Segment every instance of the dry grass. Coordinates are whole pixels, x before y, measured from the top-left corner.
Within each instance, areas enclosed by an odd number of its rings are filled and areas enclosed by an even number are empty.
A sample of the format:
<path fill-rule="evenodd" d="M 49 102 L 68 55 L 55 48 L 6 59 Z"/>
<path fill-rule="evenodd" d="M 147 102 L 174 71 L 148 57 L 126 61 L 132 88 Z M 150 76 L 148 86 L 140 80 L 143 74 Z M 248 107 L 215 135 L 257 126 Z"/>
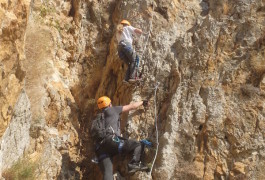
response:
<path fill-rule="evenodd" d="M 2 175 L 6 180 L 34 180 L 35 178 L 35 171 L 37 167 L 36 163 L 34 163 L 25 158 L 25 159 L 18 160 L 12 167 L 4 171 Z"/>

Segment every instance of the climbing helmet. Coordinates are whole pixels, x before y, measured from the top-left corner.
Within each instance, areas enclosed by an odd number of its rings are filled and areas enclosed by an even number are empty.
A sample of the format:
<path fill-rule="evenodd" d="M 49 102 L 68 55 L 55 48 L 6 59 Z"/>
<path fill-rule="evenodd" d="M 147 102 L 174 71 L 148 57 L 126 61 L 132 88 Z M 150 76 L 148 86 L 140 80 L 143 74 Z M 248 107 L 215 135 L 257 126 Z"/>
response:
<path fill-rule="evenodd" d="M 131 26 L 130 22 L 126 20 L 123 20 L 119 23 L 122 24 L 123 24 Z"/>
<path fill-rule="evenodd" d="M 104 96 L 100 97 L 97 101 L 98 108 L 101 109 L 109 106 L 111 102 L 110 98 L 107 97 L 107 96 Z"/>

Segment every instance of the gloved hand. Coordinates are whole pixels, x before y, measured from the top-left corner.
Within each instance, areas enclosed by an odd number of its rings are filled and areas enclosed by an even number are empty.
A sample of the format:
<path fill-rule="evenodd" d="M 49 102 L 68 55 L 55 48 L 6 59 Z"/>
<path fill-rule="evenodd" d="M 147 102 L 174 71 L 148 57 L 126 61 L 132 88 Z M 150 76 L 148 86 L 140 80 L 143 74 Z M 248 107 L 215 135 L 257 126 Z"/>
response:
<path fill-rule="evenodd" d="M 152 143 L 145 139 L 144 140 L 140 140 L 141 143 L 145 145 L 145 146 L 150 148 L 151 146 L 152 148 Z"/>
<path fill-rule="evenodd" d="M 146 107 L 148 106 L 148 100 L 143 100 L 143 106 Z"/>

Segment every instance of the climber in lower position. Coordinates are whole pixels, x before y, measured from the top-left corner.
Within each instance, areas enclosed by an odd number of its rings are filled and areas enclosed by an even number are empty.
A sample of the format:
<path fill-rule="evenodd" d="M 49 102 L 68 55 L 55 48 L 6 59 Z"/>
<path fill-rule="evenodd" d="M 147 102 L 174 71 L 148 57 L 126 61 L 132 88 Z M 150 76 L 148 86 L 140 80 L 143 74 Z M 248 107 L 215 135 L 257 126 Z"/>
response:
<path fill-rule="evenodd" d="M 97 102 L 98 108 L 104 113 L 104 118 L 100 120 L 105 120 L 105 129 L 111 129 L 111 131 L 107 131 L 105 138 L 101 141 L 96 150 L 96 154 L 98 158 L 100 168 L 103 173 L 103 180 L 113 180 L 113 166 L 112 161 L 114 156 L 120 154 L 118 153 L 127 154 L 133 152 L 133 159 L 129 162 L 128 166 L 129 172 L 142 171 L 146 171 L 148 168 L 141 163 L 140 159 L 143 152 L 143 147 L 140 142 L 132 139 L 126 139 L 121 137 L 120 122 L 120 115 L 121 113 L 136 109 L 142 105 L 147 107 L 148 101 L 146 100 L 132 103 L 128 105 L 122 106 L 112 106 L 111 101 L 108 97 L 104 96 L 98 99 Z"/>
<path fill-rule="evenodd" d="M 138 34 L 138 35 L 142 34 L 142 30 L 131 26 L 130 22 L 126 20 L 122 20 L 120 23 L 120 26 L 118 26 L 116 36 L 118 43 L 118 54 L 121 60 L 123 60 L 128 66 L 128 68 L 125 77 L 125 81 L 128 82 L 133 82 L 139 79 L 138 74 L 136 67 L 137 62 L 137 60 L 139 64 L 139 58 L 132 46 L 133 40 L 133 35 Z"/>

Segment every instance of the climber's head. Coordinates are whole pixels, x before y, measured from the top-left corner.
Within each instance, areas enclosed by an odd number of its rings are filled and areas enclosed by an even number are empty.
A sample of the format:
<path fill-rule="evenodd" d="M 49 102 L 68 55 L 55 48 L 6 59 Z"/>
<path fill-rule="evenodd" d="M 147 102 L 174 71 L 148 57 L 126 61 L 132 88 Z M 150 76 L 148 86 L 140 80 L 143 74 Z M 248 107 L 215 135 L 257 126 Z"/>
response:
<path fill-rule="evenodd" d="M 126 20 L 123 20 L 119 23 L 122 24 L 123 26 L 126 25 L 131 26 L 130 22 Z"/>
<path fill-rule="evenodd" d="M 108 107 L 110 104 L 111 106 L 111 102 L 110 98 L 107 97 L 107 96 L 104 96 L 100 97 L 97 101 L 98 108 L 101 109 Z"/>

